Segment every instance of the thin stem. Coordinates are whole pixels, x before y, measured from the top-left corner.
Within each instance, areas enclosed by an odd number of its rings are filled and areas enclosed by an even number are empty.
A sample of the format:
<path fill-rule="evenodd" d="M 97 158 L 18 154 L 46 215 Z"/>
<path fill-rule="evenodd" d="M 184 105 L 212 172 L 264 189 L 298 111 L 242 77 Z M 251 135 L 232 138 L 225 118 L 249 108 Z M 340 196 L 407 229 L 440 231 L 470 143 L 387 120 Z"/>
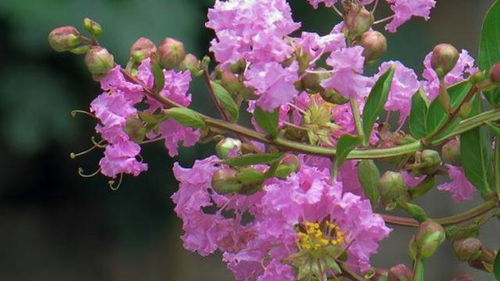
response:
<path fill-rule="evenodd" d="M 333 10 L 342 18 L 344 17 L 341 11 L 334 5 L 332 5 Z"/>
<path fill-rule="evenodd" d="M 497 200 L 490 200 L 478 206 L 462 213 L 455 215 L 447 217 L 432 219 L 441 225 L 446 226 L 453 225 L 462 223 L 478 217 L 496 208 L 497 204 Z M 419 227 L 420 223 L 414 219 L 383 214 L 380 214 L 386 223 L 400 226 L 411 227 Z"/>
<path fill-rule="evenodd" d="M 376 10 L 378 6 L 379 2 L 379 0 L 376 0 L 372 9 L 371 13 L 373 14 Z"/>
<path fill-rule="evenodd" d="M 207 69 L 203 69 L 203 75 L 205 83 L 209 91 L 211 97 L 213 101 L 219 112 L 224 119 L 224 120 L 229 121 L 231 120 L 222 106 L 212 86 L 211 87 L 211 82 L 210 75 Z"/>
<path fill-rule="evenodd" d="M 394 15 L 387 17 L 376 21 L 372 24 L 374 25 L 386 22 L 387 21 L 392 19 L 393 17 L 394 19 Z"/>
<path fill-rule="evenodd" d="M 363 125 L 360 114 L 359 107 L 357 100 L 353 98 L 351 98 L 350 101 L 352 112 L 355 122 L 356 127 L 358 134 L 362 140 L 364 146 L 367 146 L 368 144 L 366 140 L 365 135 L 363 128 Z"/>
<path fill-rule="evenodd" d="M 348 268 L 341 264 L 339 264 L 343 273 L 347 277 L 352 280 L 359 281 L 366 281 L 368 280 L 361 276 L 360 276 L 354 272 L 348 269 Z"/>
<path fill-rule="evenodd" d="M 494 154 L 495 152 L 494 161 L 494 181 L 496 193 L 497 198 L 500 200 L 500 136 L 496 136 L 495 139 L 495 149 Z"/>

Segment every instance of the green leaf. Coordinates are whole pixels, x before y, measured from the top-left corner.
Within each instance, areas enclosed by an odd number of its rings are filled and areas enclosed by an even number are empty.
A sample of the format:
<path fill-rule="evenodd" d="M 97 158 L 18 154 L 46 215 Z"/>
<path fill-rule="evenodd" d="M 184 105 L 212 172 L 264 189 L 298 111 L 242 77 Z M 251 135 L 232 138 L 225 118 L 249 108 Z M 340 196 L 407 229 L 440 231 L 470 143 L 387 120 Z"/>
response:
<path fill-rule="evenodd" d="M 483 25 L 481 36 L 478 59 L 478 65 L 483 70 L 489 70 L 493 64 L 500 61 L 500 2 L 496 0 L 486 15 Z M 487 99 L 492 105 L 496 106 L 500 105 L 500 89 L 498 89 L 488 92 L 483 93 Z"/>
<path fill-rule="evenodd" d="M 344 162 L 346 159 L 348 155 L 357 145 L 361 144 L 362 140 L 357 136 L 354 136 L 349 134 L 345 134 L 340 137 L 340 138 L 337 144 L 337 153 L 336 157 L 335 162 L 336 167 L 340 167 Z"/>
<path fill-rule="evenodd" d="M 409 118 L 409 125 L 410 131 L 413 137 L 418 138 L 423 138 L 428 134 L 426 120 L 429 108 L 429 101 L 425 92 L 421 88 L 412 96 L 412 107 L 411 112 Z"/>
<path fill-rule="evenodd" d="M 497 253 L 494 263 L 494 275 L 497 281 L 500 281 L 500 249 Z"/>
<path fill-rule="evenodd" d="M 154 60 L 151 65 L 151 70 L 153 74 L 154 80 L 154 85 L 153 90 L 155 93 L 159 93 L 164 87 L 165 83 L 165 79 L 164 75 L 163 70 L 158 61 Z"/>
<path fill-rule="evenodd" d="M 204 120 L 199 113 L 188 108 L 174 107 L 176 108 L 171 108 L 164 111 L 167 117 L 173 118 L 181 124 L 188 127 L 195 128 L 201 128 L 206 127 L 206 124 Z"/>
<path fill-rule="evenodd" d="M 235 167 L 246 166 L 260 164 L 268 164 L 280 160 L 283 155 L 283 153 L 269 153 L 267 154 L 250 154 L 235 158 L 231 158 L 227 159 L 224 160 L 224 163 L 230 166 Z"/>
<path fill-rule="evenodd" d="M 496 124 L 489 122 L 485 122 L 495 134 L 500 136 L 500 126 Z"/>
<path fill-rule="evenodd" d="M 233 121 L 237 121 L 239 117 L 239 108 L 233 99 L 231 95 L 223 86 L 218 83 L 211 81 L 210 84 L 215 93 L 216 96 L 224 110 L 225 110 L 229 113 L 231 118 Z"/>
<path fill-rule="evenodd" d="M 263 110 L 259 107 L 258 106 L 255 108 L 254 115 L 255 119 L 259 126 L 261 128 L 266 132 L 272 136 L 275 137 L 278 133 L 279 113 L 278 109 L 277 109 L 270 113 Z"/>
<path fill-rule="evenodd" d="M 358 168 L 358 178 L 362 187 L 364 191 L 365 196 L 368 197 L 371 203 L 372 207 L 375 207 L 380 199 L 380 194 L 378 189 L 378 185 L 380 177 L 380 173 L 378 168 L 373 160 L 364 160 L 359 163 Z"/>
<path fill-rule="evenodd" d="M 395 66 L 392 66 L 379 78 L 373 87 L 369 95 L 363 110 L 363 130 L 365 133 L 365 137 L 367 141 L 370 138 L 372 129 L 375 122 L 379 114 L 383 109 L 388 97 L 390 91 L 395 70 Z"/>
<path fill-rule="evenodd" d="M 460 138 L 461 140 L 461 150 L 462 166 L 468 179 L 482 194 L 486 194 L 491 191 L 492 167 L 492 154 L 491 143 L 488 137 L 486 128 L 476 128 L 462 134 Z M 478 98 L 473 101 L 473 112 L 481 112 L 482 108 L 481 99 Z"/>
<path fill-rule="evenodd" d="M 442 126 L 445 124 L 448 118 L 448 113 L 444 111 L 439 102 L 437 97 L 431 104 L 428 112 L 426 124 L 429 135 L 435 132 Z M 449 87 L 448 91 L 450 98 L 450 104 L 452 109 L 456 109 L 462 102 L 472 88 L 472 84 L 467 81 L 465 81 Z M 452 127 L 450 126 L 449 131 Z"/>

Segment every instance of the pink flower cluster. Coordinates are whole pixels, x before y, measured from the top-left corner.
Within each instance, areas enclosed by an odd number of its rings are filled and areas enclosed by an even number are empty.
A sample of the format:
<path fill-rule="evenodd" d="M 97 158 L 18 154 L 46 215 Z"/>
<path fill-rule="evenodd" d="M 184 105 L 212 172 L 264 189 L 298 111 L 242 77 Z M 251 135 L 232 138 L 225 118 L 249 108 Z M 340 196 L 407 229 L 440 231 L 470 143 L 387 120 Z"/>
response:
<path fill-rule="evenodd" d="M 321 251 L 319 244 L 310 244 L 305 227 L 311 224 L 319 226 L 315 233 L 320 233 L 326 239 L 336 237 L 338 243 L 330 242 L 348 255 L 346 266 L 358 272 L 364 272 L 370 268 L 370 256 L 376 252 L 380 241 L 388 236 L 390 229 L 386 227 L 382 218 L 373 213 L 369 201 L 349 192 L 344 192 L 342 183 L 331 180 L 329 172 L 303 163 L 299 171 L 289 176 L 286 180 L 272 179 L 266 180 L 261 191 L 249 196 L 235 194 L 229 195 L 219 195 L 211 187 L 211 177 L 216 170 L 223 168 L 215 156 L 196 162 L 191 169 L 181 168 L 177 163 L 174 168 L 175 176 L 180 183 L 179 190 L 172 197 L 176 205 L 175 211 L 182 220 L 185 233 L 182 237 L 185 248 L 205 256 L 220 250 L 223 254 L 223 258 L 238 280 L 295 280 L 296 269 L 293 265 L 298 253 L 302 251 Z M 320 230 L 327 225 L 333 226 L 338 233 L 334 234 Z"/>

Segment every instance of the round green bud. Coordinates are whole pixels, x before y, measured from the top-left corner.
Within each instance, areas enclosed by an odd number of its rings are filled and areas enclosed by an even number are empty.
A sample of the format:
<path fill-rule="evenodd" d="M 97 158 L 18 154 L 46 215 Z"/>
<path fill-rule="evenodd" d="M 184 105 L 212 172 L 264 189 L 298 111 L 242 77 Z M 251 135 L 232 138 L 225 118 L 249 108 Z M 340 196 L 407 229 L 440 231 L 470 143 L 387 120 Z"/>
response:
<path fill-rule="evenodd" d="M 106 49 L 99 46 L 93 46 L 87 53 L 85 57 L 85 63 L 90 73 L 94 75 L 95 78 L 99 78 L 107 73 L 113 68 L 114 64 L 114 59 L 113 55 L 109 53 Z"/>
<path fill-rule="evenodd" d="M 388 281 L 411 281 L 413 276 L 412 272 L 406 265 L 402 264 L 398 264 L 390 268 L 388 276 Z"/>
<path fill-rule="evenodd" d="M 437 72 L 438 77 L 443 77 L 452 70 L 455 66 L 460 56 L 458 50 L 453 46 L 449 44 L 444 44 L 444 43 L 436 46 L 433 51 L 431 58 L 431 64 L 432 68 Z"/>
<path fill-rule="evenodd" d="M 68 51 L 79 46 L 81 42 L 80 35 L 79 31 L 75 27 L 71 26 L 63 26 L 56 28 L 49 33 L 48 37 L 48 41 L 53 50 L 60 52 Z"/>
<path fill-rule="evenodd" d="M 300 168 L 300 159 L 295 154 L 289 153 L 285 155 L 284 155 L 279 165 L 274 174 L 275 176 L 279 178 L 286 179 L 290 174 L 299 170 Z"/>
<path fill-rule="evenodd" d="M 446 236 L 444 228 L 439 224 L 431 220 L 428 220 L 420 225 L 418 232 L 416 236 L 416 242 L 419 254 L 422 259 L 425 259 L 433 255 L 438 248 L 444 241 Z"/>
<path fill-rule="evenodd" d="M 374 22 L 374 17 L 372 13 L 362 6 L 357 6 L 349 9 L 345 18 L 345 28 L 347 32 L 349 38 L 357 38 L 370 29 Z"/>
<path fill-rule="evenodd" d="M 330 75 L 326 72 L 324 73 L 307 73 L 301 80 L 301 84 L 304 89 L 311 93 L 320 93 L 324 92 L 324 88 L 321 86 L 321 82 L 325 79 L 327 79 Z M 320 68 L 316 71 L 321 71 L 325 69 Z"/>
<path fill-rule="evenodd" d="M 224 159 L 228 158 L 231 152 L 240 151 L 241 149 L 242 143 L 240 140 L 231 138 L 225 138 L 223 139 L 217 143 L 216 148 L 216 153 L 219 158 Z"/>
<path fill-rule="evenodd" d="M 136 142 L 142 142 L 145 138 L 147 131 L 144 125 L 142 120 L 137 116 L 131 116 L 126 120 L 126 124 L 125 125 L 124 130 L 131 139 Z"/>
<path fill-rule="evenodd" d="M 130 49 L 129 54 L 130 59 L 135 63 L 139 63 L 143 61 L 144 59 L 153 57 L 157 55 L 157 48 L 155 44 L 150 39 L 143 37 L 140 38 L 134 42 Z"/>
<path fill-rule="evenodd" d="M 363 55 L 365 58 L 365 62 L 368 64 L 373 62 L 380 58 L 387 50 L 387 41 L 385 36 L 381 33 L 377 31 L 366 31 L 361 37 L 359 41 L 360 46 L 364 47 Z"/>
<path fill-rule="evenodd" d="M 211 181 L 212 189 L 219 194 L 226 194 L 239 192 L 243 188 L 243 184 L 238 180 L 237 175 L 238 172 L 235 169 L 229 168 L 218 169 L 213 175 Z"/>
<path fill-rule="evenodd" d="M 261 190 L 262 190 L 262 184 L 266 178 L 265 174 L 261 171 L 254 168 L 245 168 L 240 170 L 237 174 L 237 180 L 244 186 L 239 191 L 240 194 L 249 195 L 253 194 Z"/>
<path fill-rule="evenodd" d="M 441 158 L 438 152 L 433 150 L 423 150 L 421 154 L 421 158 L 422 164 L 419 169 L 418 171 L 423 174 L 432 175 L 436 173 L 439 168 L 441 164 Z"/>
<path fill-rule="evenodd" d="M 100 24 L 93 20 L 89 18 L 84 18 L 83 25 L 84 29 L 86 30 L 91 34 L 95 36 L 100 36 L 103 32 L 103 30 Z"/>
<path fill-rule="evenodd" d="M 500 62 L 496 62 L 491 68 L 490 71 L 490 78 L 492 82 L 493 83 L 500 86 Z"/>
<path fill-rule="evenodd" d="M 395 202 L 399 199 L 406 196 L 405 187 L 402 175 L 399 172 L 387 171 L 382 176 L 379 181 L 379 185 L 378 186 L 382 200 L 385 206 L 388 206 Z"/>
<path fill-rule="evenodd" d="M 346 103 L 349 102 L 349 99 L 348 99 L 343 96 L 338 92 L 337 91 L 332 89 L 332 90 L 325 91 L 320 93 L 321 97 L 326 101 L 331 103 L 341 105 Z"/>
<path fill-rule="evenodd" d="M 229 71 L 222 71 L 221 76 L 221 82 L 225 89 L 232 93 L 238 92 L 244 88 L 243 84 L 238 78 L 235 74 Z"/>
<path fill-rule="evenodd" d="M 186 55 L 183 43 L 175 39 L 171 38 L 166 38 L 159 47 L 160 62 L 163 67 L 167 69 L 172 69 L 178 67 L 184 59 Z"/>
<path fill-rule="evenodd" d="M 465 239 L 454 241 L 453 246 L 454 251 L 457 258 L 461 261 L 467 261 L 471 260 L 476 259 L 481 255 L 481 250 L 482 244 L 480 240 L 476 238 L 472 237 L 470 237 Z"/>
<path fill-rule="evenodd" d="M 195 56 L 192 54 L 187 54 L 180 64 L 179 66 L 179 70 L 183 71 L 187 71 L 188 70 L 194 75 L 196 75 L 199 71 L 199 67 L 200 63 L 196 56 Z"/>
<path fill-rule="evenodd" d="M 453 139 L 448 142 L 442 147 L 442 157 L 444 162 L 455 166 L 461 166 L 461 154 L 460 143 L 458 139 Z"/>
<path fill-rule="evenodd" d="M 236 62 L 231 64 L 230 67 L 230 71 L 234 73 L 241 73 L 246 70 L 247 62 L 243 59 L 241 59 L 237 61 Z"/>

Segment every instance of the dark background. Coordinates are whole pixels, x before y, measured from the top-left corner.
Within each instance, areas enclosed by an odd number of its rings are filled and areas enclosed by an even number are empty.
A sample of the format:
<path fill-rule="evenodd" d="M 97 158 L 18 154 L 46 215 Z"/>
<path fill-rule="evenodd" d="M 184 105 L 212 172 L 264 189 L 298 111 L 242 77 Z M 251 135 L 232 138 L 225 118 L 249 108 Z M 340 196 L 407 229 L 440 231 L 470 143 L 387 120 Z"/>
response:
<path fill-rule="evenodd" d="M 158 43 L 166 36 L 178 38 L 184 42 L 188 51 L 200 56 L 208 52 L 208 43 L 213 34 L 204 28 L 206 10 L 214 1 L 203 0 L 0 0 L 0 281 L 49 280 L 53 281 L 106 280 L 180 280 L 184 281 L 233 280 L 218 257 L 203 258 L 184 250 L 180 243 L 180 222 L 173 214 L 173 205 L 169 197 L 178 188 L 170 168 L 175 160 L 186 166 L 211 153 L 212 145 L 197 146 L 193 149 L 181 149 L 181 157 L 170 159 L 160 143 L 145 146 L 143 155 L 151 170 L 137 178 L 127 177 L 118 192 L 108 189 L 106 178 L 99 176 L 89 179 L 80 178 L 77 173 L 78 166 L 90 172 L 96 169 L 100 153 L 96 151 L 72 161 L 68 155 L 89 148 L 95 122 L 82 116 L 72 119 L 69 112 L 74 109 L 87 109 L 90 102 L 100 91 L 86 71 L 80 56 L 51 52 L 46 41 L 48 31 L 60 25 L 74 25 L 80 28 L 83 17 L 88 16 L 100 22 L 106 31 L 101 41 L 114 54 L 117 61 L 125 65 L 129 46 L 140 36 L 146 36 Z M 438 43 L 449 42 L 476 55 L 481 19 L 492 0 L 440 0 L 429 22 L 417 19 L 401 27 L 398 33 L 389 35 L 389 51 L 385 58 L 399 60 L 421 72 L 423 57 Z M 492 280 L 491 276 L 479 273 L 453 260 L 448 242 L 428 263 L 428 280 L 449 280 L 457 274 L 469 272 L 479 280 Z M 296 20 L 304 21 L 305 30 L 327 32 L 340 20 L 330 9 L 315 11 L 303 0 L 291 0 Z M 405 246 L 413 230 L 397 229 L 374 260 L 374 264 L 387 267 L 400 262 L 408 263 Z M 433 192 L 421 201 L 432 216 L 448 215 L 475 205 L 478 201 L 455 205 L 447 194 Z M 498 246 L 499 223 L 494 222 L 482 232 L 481 236 L 492 249 Z M 195 107 L 213 115 L 209 108 L 199 106 L 208 103 L 202 87 L 197 81 L 192 90 Z M 386 13 L 381 9 L 378 14 L 380 19 Z"/>

